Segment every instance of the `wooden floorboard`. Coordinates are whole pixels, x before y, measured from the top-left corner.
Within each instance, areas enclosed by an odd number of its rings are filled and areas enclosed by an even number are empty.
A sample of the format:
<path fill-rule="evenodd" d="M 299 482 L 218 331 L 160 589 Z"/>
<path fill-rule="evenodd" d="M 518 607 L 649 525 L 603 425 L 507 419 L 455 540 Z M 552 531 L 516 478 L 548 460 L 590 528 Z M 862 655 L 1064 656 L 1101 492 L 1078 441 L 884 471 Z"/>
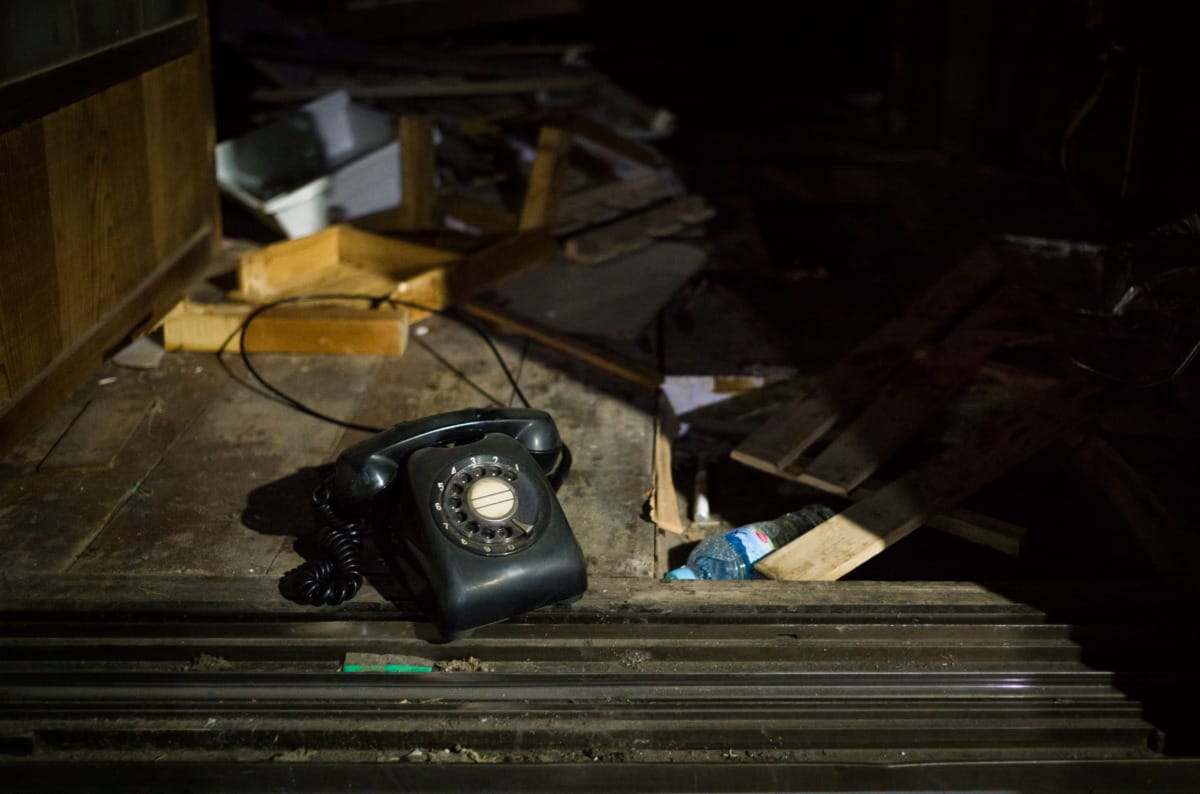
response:
<path fill-rule="evenodd" d="M 594 379 L 596 371 L 558 352 L 535 345 L 523 362 L 521 385 L 532 405 L 550 411 L 573 455 L 572 471 L 559 493 L 560 502 L 583 549 L 590 576 L 653 577 L 654 553 L 654 526 L 642 518 L 643 503 L 652 486 L 655 393 L 632 386 L 624 389 L 614 386 L 603 388 Z"/>
<path fill-rule="evenodd" d="M 180 436 L 226 381 L 226 377 L 212 357 L 183 356 L 165 359 L 159 370 L 135 372 L 108 365 L 8 456 L 0 470 L 0 565 L 6 570 L 61 571 L 67 569 L 101 531 L 117 509 L 133 495 Z M 84 472 L 60 469 L 37 470 L 37 466 L 87 406 L 102 400 L 146 398 L 152 405 L 115 458 L 112 468 Z"/>
<path fill-rule="evenodd" d="M 157 467 L 141 483 L 136 493 L 70 569 L 83 573 L 189 573 L 215 575 L 259 574 L 267 570 L 287 541 L 290 529 L 278 515 L 261 515 L 247 508 L 249 495 L 258 488 L 290 476 L 303 467 L 325 463 L 343 433 L 339 427 L 300 414 L 227 377 L 219 393 Z M 352 415 L 379 361 L 373 357 L 335 356 L 262 356 L 256 358 L 256 365 L 277 387 L 334 416 Z"/>

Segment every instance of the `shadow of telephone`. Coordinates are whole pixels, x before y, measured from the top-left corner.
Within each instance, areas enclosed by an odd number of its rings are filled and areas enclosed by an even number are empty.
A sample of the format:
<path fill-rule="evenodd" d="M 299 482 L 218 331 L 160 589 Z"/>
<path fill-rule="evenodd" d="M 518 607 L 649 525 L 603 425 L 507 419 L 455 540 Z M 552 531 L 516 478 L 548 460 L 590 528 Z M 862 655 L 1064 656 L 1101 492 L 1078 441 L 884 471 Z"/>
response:
<path fill-rule="evenodd" d="M 570 454 L 549 414 L 535 409 L 465 409 L 403 423 L 345 450 L 336 461 L 333 474 L 314 490 L 313 502 L 321 527 L 317 538 L 323 557 L 299 568 L 295 589 L 301 599 L 313 605 L 335 605 L 354 597 L 362 583 L 361 554 L 364 532 L 382 527 L 416 566 L 400 564 L 417 578 L 410 584 L 443 635 L 452 639 L 478 627 L 545 606 L 579 598 L 587 588 L 585 559 L 554 493 L 570 467 Z"/>

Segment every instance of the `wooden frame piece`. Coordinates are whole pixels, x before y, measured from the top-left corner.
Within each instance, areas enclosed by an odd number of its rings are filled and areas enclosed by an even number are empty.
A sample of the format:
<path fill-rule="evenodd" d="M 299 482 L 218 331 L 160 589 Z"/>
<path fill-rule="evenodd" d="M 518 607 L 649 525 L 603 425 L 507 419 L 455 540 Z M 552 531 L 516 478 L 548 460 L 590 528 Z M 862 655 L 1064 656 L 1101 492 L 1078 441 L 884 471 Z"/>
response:
<path fill-rule="evenodd" d="M 263 303 L 296 294 L 318 292 L 364 292 L 372 294 L 388 294 L 397 280 L 415 275 L 431 267 L 456 260 L 457 254 L 364 231 L 345 225 L 337 225 L 306 237 L 273 244 L 243 256 L 239 262 L 237 299 L 249 302 Z"/>
<path fill-rule="evenodd" d="M 410 324 L 429 315 L 422 308 L 438 310 L 463 301 L 497 281 L 548 262 L 556 250 L 548 230 L 521 232 L 466 256 L 378 235 L 343 225 L 330 228 L 304 238 L 281 242 L 243 256 L 239 265 L 239 291 L 232 297 L 248 303 L 262 303 L 303 294 L 367 294 L 412 303 L 408 308 Z"/>
<path fill-rule="evenodd" d="M 367 307 L 329 306 L 305 307 L 284 305 L 264 312 L 254 320 L 245 336 L 245 349 L 251 352 L 392 355 L 403 355 L 408 341 L 408 310 L 383 306 L 375 310 Z M 163 319 L 165 349 L 210 352 L 238 348 L 238 330 L 255 307 L 249 304 L 229 303 L 207 304 L 183 300 Z"/>
<path fill-rule="evenodd" d="M 400 152 L 400 204 L 353 220 L 354 224 L 364 229 L 382 233 L 429 230 L 435 227 L 434 209 L 437 198 L 437 171 L 432 119 L 424 116 L 401 116 L 398 123 L 398 132 Z"/>
<path fill-rule="evenodd" d="M 518 227 L 522 231 L 552 227 L 557 216 L 557 208 L 566 174 L 567 157 L 573 137 L 567 132 L 553 127 L 542 127 L 539 132 L 536 158 L 533 162 Z"/>

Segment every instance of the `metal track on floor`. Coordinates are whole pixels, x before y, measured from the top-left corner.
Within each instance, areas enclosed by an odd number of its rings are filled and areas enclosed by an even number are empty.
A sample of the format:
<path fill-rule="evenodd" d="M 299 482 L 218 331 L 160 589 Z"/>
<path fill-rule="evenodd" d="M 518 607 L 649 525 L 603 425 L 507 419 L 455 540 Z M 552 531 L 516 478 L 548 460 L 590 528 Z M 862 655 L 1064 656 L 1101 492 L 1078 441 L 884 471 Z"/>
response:
<path fill-rule="evenodd" d="M 235 608 L 186 615 L 132 608 L 94 614 L 14 609 L 0 624 L 0 765 L 43 788 L 119 789 L 212 788 L 253 791 L 396 790 L 904 790 L 952 787 L 961 790 L 1194 790 L 1176 783 L 1195 779 L 1196 629 L 1188 602 L 1164 602 L 1154 611 L 1080 599 L 1078 609 L 1052 612 L 1019 604 L 904 607 L 888 604 L 753 607 L 705 604 L 650 610 L 602 606 L 546 611 L 483 629 L 458 643 L 438 643 L 430 627 L 401 613 L 342 619 L 334 612 L 264 614 Z M 388 674 L 339 672 L 347 653 L 403 656 L 472 671 Z"/>

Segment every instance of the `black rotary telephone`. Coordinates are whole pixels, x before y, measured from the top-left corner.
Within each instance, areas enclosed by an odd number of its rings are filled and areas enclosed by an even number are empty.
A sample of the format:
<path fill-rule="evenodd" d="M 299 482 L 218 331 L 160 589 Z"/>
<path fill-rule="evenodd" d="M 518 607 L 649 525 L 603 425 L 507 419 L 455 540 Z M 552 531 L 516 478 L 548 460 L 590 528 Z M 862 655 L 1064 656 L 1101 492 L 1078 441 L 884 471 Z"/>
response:
<path fill-rule="evenodd" d="M 570 466 L 570 456 L 550 415 L 535 409 L 482 409 L 454 411 L 399 424 L 342 452 L 335 464 L 333 475 L 316 490 L 312 498 L 322 524 L 318 542 L 327 558 L 301 567 L 300 597 L 312 604 L 336 604 L 355 596 L 362 582 L 360 558 L 363 533 L 368 526 L 382 525 L 418 566 L 421 582 L 412 582 L 442 633 L 449 637 L 544 606 L 578 598 L 587 588 L 584 557 L 554 493 Z"/>

